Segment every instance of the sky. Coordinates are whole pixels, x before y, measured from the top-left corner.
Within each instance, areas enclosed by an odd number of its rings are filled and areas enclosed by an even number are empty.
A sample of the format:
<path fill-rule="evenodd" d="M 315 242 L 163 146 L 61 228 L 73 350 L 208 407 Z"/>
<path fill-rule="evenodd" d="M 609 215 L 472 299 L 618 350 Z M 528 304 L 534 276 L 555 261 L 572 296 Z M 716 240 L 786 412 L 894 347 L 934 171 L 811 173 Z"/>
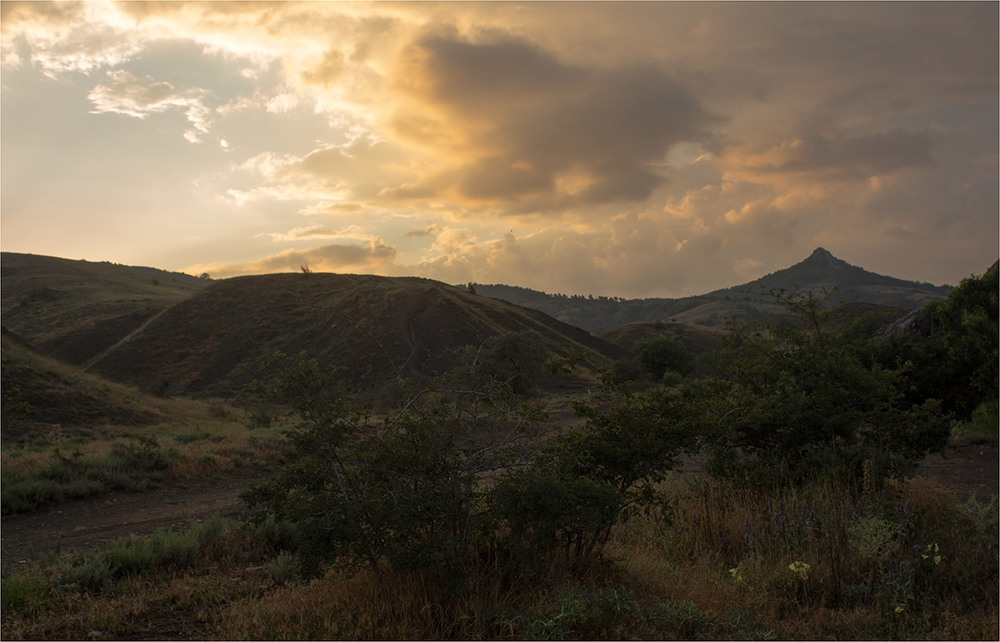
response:
<path fill-rule="evenodd" d="M 3 250 L 153 267 L 217 277 L 301 270 L 421 276 L 450 283 L 503 283 L 551 292 L 643 298 L 688 296 L 746 282 L 805 259 L 817 246 L 872 272 L 941 285 L 984 272 L 1000 255 L 998 3 L 488 2 L 481 3 L 171 2 L 1 3 L 0 28 L 0 246 Z"/>

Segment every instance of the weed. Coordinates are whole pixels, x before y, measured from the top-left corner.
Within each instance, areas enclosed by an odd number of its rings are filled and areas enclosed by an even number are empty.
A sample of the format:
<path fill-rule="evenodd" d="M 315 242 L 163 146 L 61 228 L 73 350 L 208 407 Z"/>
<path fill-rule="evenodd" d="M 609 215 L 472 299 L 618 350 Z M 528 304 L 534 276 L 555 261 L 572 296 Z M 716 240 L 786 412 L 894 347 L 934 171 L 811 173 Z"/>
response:
<path fill-rule="evenodd" d="M 47 587 L 45 583 L 35 578 L 23 576 L 4 577 L 0 582 L 0 604 L 2 604 L 2 613 L 4 617 L 10 615 L 34 611 L 43 607 L 48 597 Z"/>

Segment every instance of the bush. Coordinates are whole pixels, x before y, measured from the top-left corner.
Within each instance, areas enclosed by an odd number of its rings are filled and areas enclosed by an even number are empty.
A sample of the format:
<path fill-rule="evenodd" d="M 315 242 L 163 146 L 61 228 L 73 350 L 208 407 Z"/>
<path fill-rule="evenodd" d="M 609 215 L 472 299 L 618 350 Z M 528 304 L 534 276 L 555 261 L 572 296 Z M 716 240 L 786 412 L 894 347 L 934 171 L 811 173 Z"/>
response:
<path fill-rule="evenodd" d="M 670 372 L 685 375 L 690 374 L 694 368 L 694 360 L 690 353 L 680 344 L 668 338 L 663 337 L 642 342 L 636 346 L 635 353 L 647 373 L 656 381 L 661 381 L 666 373 Z"/>
<path fill-rule="evenodd" d="M 906 477 L 929 451 L 944 448 L 951 426 L 937 399 L 913 405 L 902 396 L 905 381 L 898 372 L 875 363 L 863 349 L 862 340 L 849 338 L 827 327 L 828 313 L 821 310 L 821 301 L 808 294 L 789 294 L 773 293 L 790 311 L 797 323 L 766 323 L 735 328 L 722 355 L 724 377 L 701 387 L 705 404 L 701 418 L 704 444 L 711 456 L 709 468 L 714 475 L 749 485 L 800 485 L 823 478 L 833 478 L 860 488 L 861 473 L 867 460 L 877 478 Z"/>
<path fill-rule="evenodd" d="M 869 349 L 886 368 L 902 368 L 905 397 L 912 403 L 919 403 L 927 399 L 939 399 L 945 412 L 952 414 L 960 421 L 968 421 L 977 407 L 997 401 L 1000 388 L 998 345 L 1000 334 L 998 323 L 998 276 L 994 269 L 981 276 L 964 279 L 949 295 L 946 300 L 928 303 L 925 308 L 932 318 L 929 336 L 903 335 L 872 343 Z"/>
<path fill-rule="evenodd" d="M 412 391 L 403 407 L 376 418 L 349 396 L 336 394 L 332 372 L 324 372 L 303 354 L 292 358 L 279 354 L 270 361 L 278 374 L 271 382 L 255 385 L 273 400 L 287 405 L 300 420 L 287 436 L 296 455 L 295 462 L 285 467 L 274 481 L 254 487 L 244 495 L 260 521 L 290 522 L 296 527 L 305 572 L 316 572 L 322 563 L 337 559 L 353 563 L 366 563 L 377 573 L 383 561 L 397 571 L 429 570 L 444 573 L 456 587 L 462 580 L 471 534 L 478 525 L 476 510 L 483 492 L 480 476 L 517 462 L 525 442 L 537 433 L 541 417 L 534 407 L 518 404 L 506 381 L 488 380 L 477 387 L 466 386 L 459 392 Z"/>
<path fill-rule="evenodd" d="M 640 395 L 614 395 L 605 411 L 581 405 L 588 425 L 540 446 L 546 418 L 538 408 L 517 399 L 508 367 L 522 357 L 541 367 L 541 351 L 526 352 L 531 335 L 517 335 L 465 350 L 467 367 L 451 372 L 444 386 L 410 391 L 401 407 L 375 417 L 348 396 L 335 393 L 334 372 L 324 372 L 303 354 L 293 357 L 278 354 L 269 362 L 276 377 L 253 387 L 269 401 L 286 405 L 299 420 L 288 436 L 295 458 L 273 481 L 254 487 L 244 495 L 258 522 L 289 523 L 295 526 L 304 573 L 309 574 L 331 561 L 366 564 L 377 574 L 384 563 L 396 572 L 422 571 L 442 575 L 450 586 L 461 587 L 469 559 L 497 555 L 507 572 L 530 568 L 559 550 L 575 561 L 600 553 L 611 527 L 636 508 L 649 504 L 655 485 L 693 439 L 680 419 L 681 393 L 660 387 Z"/>

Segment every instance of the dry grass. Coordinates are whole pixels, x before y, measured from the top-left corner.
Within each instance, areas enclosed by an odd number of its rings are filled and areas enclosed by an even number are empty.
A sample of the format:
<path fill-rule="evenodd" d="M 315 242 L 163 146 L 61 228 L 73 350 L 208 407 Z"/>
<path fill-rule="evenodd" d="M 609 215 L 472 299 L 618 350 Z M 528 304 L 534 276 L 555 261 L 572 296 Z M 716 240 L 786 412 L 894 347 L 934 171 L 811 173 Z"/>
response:
<path fill-rule="evenodd" d="M 555 557 L 549 567 L 518 578 L 507 577 L 485 560 L 470 571 L 466 590 L 452 591 L 440 577 L 331 567 L 319 580 L 300 580 L 293 555 L 281 547 L 295 542 L 273 525 L 245 532 L 232 523 L 207 530 L 213 535 L 159 534 L 161 540 L 187 551 L 181 562 L 143 562 L 146 549 L 136 539 L 112 544 L 112 555 L 130 555 L 139 570 L 122 575 L 103 574 L 98 553 L 74 553 L 4 570 L 2 634 L 7 639 L 163 638 L 188 639 L 685 639 L 832 639 L 997 639 L 998 520 L 996 502 L 962 502 L 929 481 L 918 478 L 855 501 L 832 487 L 764 494 L 728 488 L 697 475 L 676 474 L 661 487 L 667 500 L 659 512 L 635 518 L 614 529 L 603 559 L 575 568 Z M 268 432 L 243 428 L 237 410 L 200 405 L 183 421 L 155 425 L 160 447 L 179 451 L 170 475 L 197 475 L 281 455 Z M 3 464 L 26 470 L 52 461 L 51 448 L 4 453 Z M 77 444 L 87 458 L 107 455 L 115 442 L 110 431 L 98 441 Z M 862 537 L 859 524 L 889 535 L 889 545 L 880 549 Z M 790 570 L 795 561 L 810 565 L 807 574 Z M 100 579 L 80 584 L 90 572 Z"/>
<path fill-rule="evenodd" d="M 58 584 L 68 568 L 88 568 L 85 563 L 64 558 L 5 571 L 3 633 L 6 639 L 161 637 L 231 639 L 714 639 L 997 639 L 997 525 L 995 505 L 964 504 L 922 479 L 888 491 L 880 516 L 896 515 L 906 524 L 891 555 L 875 563 L 848 534 L 816 529 L 796 548 L 804 507 L 836 516 L 839 507 L 823 504 L 850 503 L 826 490 L 768 498 L 673 479 L 665 489 L 674 493 L 674 521 L 655 515 L 637 517 L 614 530 L 603 560 L 576 567 L 557 561 L 534 575 L 507 580 L 486 562 L 471 571 L 467 590 L 454 592 L 435 575 L 337 568 L 310 582 L 296 579 L 292 556 L 276 547 L 274 530 L 240 531 L 232 524 L 207 528 L 197 538 L 202 547 L 180 565 L 156 566 L 85 591 Z M 906 594 L 890 592 L 901 561 L 924 565 Z M 914 546 L 927 536 L 940 546 L 941 562 L 923 559 Z M 775 538 L 768 546 L 747 536 L 747 520 L 754 520 L 750 532 L 769 523 Z M 808 573 L 797 574 L 788 567 L 797 560 L 810 564 Z M 698 521 L 711 515 L 719 523 L 712 529 Z M 864 516 L 854 513 L 845 530 Z"/>

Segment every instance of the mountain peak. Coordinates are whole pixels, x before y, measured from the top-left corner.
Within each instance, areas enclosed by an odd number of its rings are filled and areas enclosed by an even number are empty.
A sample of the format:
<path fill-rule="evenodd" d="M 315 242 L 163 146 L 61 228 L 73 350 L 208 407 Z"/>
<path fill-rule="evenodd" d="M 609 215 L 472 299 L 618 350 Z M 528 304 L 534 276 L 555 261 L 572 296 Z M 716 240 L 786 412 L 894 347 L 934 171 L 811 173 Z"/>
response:
<path fill-rule="evenodd" d="M 817 247 L 806 260 L 811 262 L 829 265 L 833 265 L 843 263 L 840 259 L 838 259 L 831 253 L 823 247 Z"/>

